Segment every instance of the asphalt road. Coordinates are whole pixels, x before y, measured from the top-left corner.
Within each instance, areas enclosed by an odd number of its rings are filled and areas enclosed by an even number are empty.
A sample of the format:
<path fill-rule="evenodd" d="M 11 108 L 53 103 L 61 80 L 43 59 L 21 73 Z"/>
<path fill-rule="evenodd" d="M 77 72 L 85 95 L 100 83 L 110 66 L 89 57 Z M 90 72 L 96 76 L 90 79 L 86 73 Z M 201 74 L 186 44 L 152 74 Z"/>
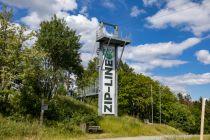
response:
<path fill-rule="evenodd" d="M 195 135 L 167 135 L 165 136 L 146 136 L 132 137 L 126 137 L 112 138 L 98 139 L 99 140 L 171 140 L 169 139 L 174 140 L 174 138 L 188 138 L 195 137 Z"/>

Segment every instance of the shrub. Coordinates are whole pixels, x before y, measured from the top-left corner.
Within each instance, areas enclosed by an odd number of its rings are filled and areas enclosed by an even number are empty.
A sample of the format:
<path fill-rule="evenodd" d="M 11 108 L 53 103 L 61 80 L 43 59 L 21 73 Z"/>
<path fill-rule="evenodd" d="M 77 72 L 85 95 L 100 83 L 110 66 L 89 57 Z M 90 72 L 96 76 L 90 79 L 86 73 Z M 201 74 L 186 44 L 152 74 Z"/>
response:
<path fill-rule="evenodd" d="M 15 106 L 18 99 L 16 98 L 15 98 L 18 94 L 18 92 L 13 90 L 0 90 L 0 113 L 2 113 L 4 115 L 10 115 L 14 113 L 15 111 Z"/>
<path fill-rule="evenodd" d="M 99 120 L 99 117 L 98 117 L 95 109 L 72 98 L 67 96 L 57 96 L 50 100 L 48 105 L 48 109 L 45 114 L 45 116 L 48 120 L 53 121 L 61 121 L 59 122 L 65 121 L 69 121 L 74 124 L 77 125 L 78 125 L 81 123 L 89 123 L 89 122 L 97 124 Z"/>

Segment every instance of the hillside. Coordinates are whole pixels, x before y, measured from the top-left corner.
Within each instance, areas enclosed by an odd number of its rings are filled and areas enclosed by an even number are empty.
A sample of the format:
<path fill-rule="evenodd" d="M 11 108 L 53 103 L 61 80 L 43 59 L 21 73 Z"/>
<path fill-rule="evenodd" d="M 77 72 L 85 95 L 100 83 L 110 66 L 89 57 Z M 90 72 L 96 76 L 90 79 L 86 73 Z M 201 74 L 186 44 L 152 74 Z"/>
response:
<path fill-rule="evenodd" d="M 28 138 L 33 139 L 44 139 L 44 140 L 48 139 L 52 140 L 52 139 L 56 140 L 65 139 L 86 139 L 97 138 L 116 137 L 120 137 L 148 135 L 167 135 L 182 134 L 184 133 L 177 130 L 176 129 L 166 125 L 160 125 L 156 124 L 152 125 L 147 125 L 140 122 L 136 119 L 128 116 L 116 118 L 112 117 L 107 117 L 103 118 L 100 122 L 100 124 L 105 133 L 101 134 L 83 134 L 78 128 L 78 127 L 71 129 L 75 129 L 78 131 L 71 132 L 71 130 L 66 130 L 67 128 L 71 128 L 71 124 L 65 125 L 58 123 L 60 125 L 48 127 L 50 126 L 40 126 L 37 121 L 30 122 L 28 121 L 23 122 L 19 122 L 5 118 L 1 116 L 0 119 L 0 139 L 13 139 L 17 140 L 28 139 Z"/>
<path fill-rule="evenodd" d="M 179 134 L 183 134 L 183 132 L 181 132 L 178 130 L 172 127 L 166 125 L 154 124 L 145 124 L 138 120 L 138 119 L 128 116 L 118 117 L 119 118 L 108 116 L 110 117 L 104 117 L 100 122 L 100 124 L 102 128 L 105 132 L 110 134 L 114 136 L 129 136 L 150 135 L 168 135 Z"/>
<path fill-rule="evenodd" d="M 50 117 L 49 113 L 55 112 L 53 113 L 61 116 L 57 119 L 61 121 L 49 120 L 46 120 L 43 126 L 40 126 L 37 119 L 30 119 L 24 116 L 17 116 L 19 115 L 7 117 L 0 116 L 0 139 L 29 139 L 27 138 L 34 139 L 56 139 L 54 140 L 61 139 L 87 139 L 96 138 L 113 137 L 128 136 L 151 135 L 165 135 L 180 134 L 184 134 L 174 128 L 164 125 L 160 125 L 156 124 L 152 125 L 148 125 L 143 123 L 137 119 L 128 116 L 116 117 L 107 116 L 105 117 L 96 117 L 97 113 L 95 107 L 86 104 L 76 100 L 70 97 L 61 96 L 55 98 L 54 101 L 57 104 L 49 104 L 49 108 L 53 108 L 54 109 L 47 112 L 45 117 Z M 91 120 L 100 125 L 104 132 L 105 133 L 99 134 L 86 134 L 82 133 L 79 127 L 79 123 L 90 122 Z M 62 121 L 59 119 L 64 119 L 63 116 L 70 116 L 71 114 L 75 114 L 68 120 L 64 120 Z M 61 105 L 63 106 L 63 110 L 58 112 Z M 87 115 L 82 115 L 83 112 Z M 56 118 L 57 116 L 53 116 Z"/>

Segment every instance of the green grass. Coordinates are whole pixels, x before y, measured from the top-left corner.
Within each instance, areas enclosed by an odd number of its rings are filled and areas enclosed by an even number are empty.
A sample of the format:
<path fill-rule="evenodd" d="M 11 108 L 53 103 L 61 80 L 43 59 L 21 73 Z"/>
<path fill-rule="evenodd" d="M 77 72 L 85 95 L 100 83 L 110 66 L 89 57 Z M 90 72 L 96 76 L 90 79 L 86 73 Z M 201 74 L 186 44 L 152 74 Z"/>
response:
<path fill-rule="evenodd" d="M 166 125 L 155 124 L 151 125 L 145 124 L 141 122 L 137 119 L 127 116 L 123 116 L 125 117 L 118 117 L 120 118 L 112 117 L 106 117 L 101 120 L 100 125 L 105 132 L 106 133 L 108 133 L 113 136 L 129 136 L 150 135 L 176 135 L 183 134 L 185 133 L 181 132 L 174 128 Z"/>
<path fill-rule="evenodd" d="M 69 139 L 69 137 L 75 138 L 80 137 L 83 135 L 79 129 L 78 132 L 74 131 L 73 133 L 66 128 L 61 124 L 59 124 L 55 127 L 40 126 L 37 121 L 28 122 L 30 121 L 24 122 L 16 122 L 16 121 L 5 118 L 0 115 L 0 139 L 3 140 L 27 140 L 35 140 L 56 139 Z"/>
<path fill-rule="evenodd" d="M 0 139 L 7 140 L 57 140 L 76 139 L 74 140 L 81 139 L 103 138 L 110 137 L 120 137 L 129 136 L 152 135 L 165 135 L 184 134 L 174 128 L 164 125 L 160 125 L 156 124 L 152 125 L 147 125 L 141 122 L 134 118 L 126 116 L 117 118 L 115 117 L 105 117 L 100 121 L 100 125 L 104 131 L 104 133 L 102 134 L 82 134 L 78 127 L 74 128 L 74 131 L 70 132 L 72 130 L 65 126 L 69 125 L 67 124 L 59 124 L 54 127 L 40 126 L 37 121 L 27 122 L 28 121 L 22 122 L 17 122 L 4 117 L 0 116 Z M 79 129 L 76 132 L 75 129 Z"/>

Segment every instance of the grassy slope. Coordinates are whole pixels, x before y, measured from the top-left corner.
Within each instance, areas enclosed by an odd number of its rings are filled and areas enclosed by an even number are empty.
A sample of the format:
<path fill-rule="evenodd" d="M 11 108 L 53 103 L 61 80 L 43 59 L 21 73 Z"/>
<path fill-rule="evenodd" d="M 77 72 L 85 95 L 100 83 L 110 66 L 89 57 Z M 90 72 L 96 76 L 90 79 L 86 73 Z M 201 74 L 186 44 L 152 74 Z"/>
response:
<path fill-rule="evenodd" d="M 7 140 L 7 139 L 11 140 L 15 139 L 13 140 L 35 140 L 44 139 L 42 140 L 49 139 L 66 139 L 70 137 L 76 137 L 81 136 L 81 135 L 73 133 L 72 134 L 66 133 L 65 132 L 62 128 L 54 127 L 39 126 L 38 122 L 16 122 L 16 121 L 5 118 L 0 115 L 0 140 Z"/>
<path fill-rule="evenodd" d="M 82 137 L 83 139 L 88 138 L 99 138 L 118 137 L 124 137 L 141 136 L 160 135 L 180 135 L 185 133 L 180 131 L 172 127 L 165 125 L 153 124 L 155 125 L 148 125 L 141 122 L 139 120 L 132 117 L 126 116 L 115 118 L 117 117 L 106 116 L 108 117 L 104 117 L 100 122 L 100 125 L 104 132 L 104 134 L 100 135 L 85 135 L 85 137 Z"/>
<path fill-rule="evenodd" d="M 56 139 L 77 139 L 98 138 L 110 137 L 127 136 L 152 135 L 161 135 L 166 134 L 170 135 L 177 134 L 183 134 L 183 133 L 171 127 L 164 125 L 160 125 L 156 124 L 152 125 L 147 125 L 142 123 L 136 119 L 135 119 L 131 117 L 126 116 L 118 118 L 112 117 L 104 117 L 100 122 L 101 127 L 102 127 L 105 132 L 104 134 L 87 134 L 65 133 L 65 131 L 60 128 L 47 127 L 43 126 L 39 126 L 37 122 L 17 122 L 1 117 L 0 118 L 0 139 L 20 139 L 18 140 L 27 139 L 33 140 L 44 139 Z"/>
<path fill-rule="evenodd" d="M 105 132 L 110 133 L 115 136 L 129 136 L 148 135 L 168 135 L 179 134 L 183 134 L 183 132 L 181 132 L 174 128 L 166 125 L 155 124 L 153 125 L 148 125 L 141 122 L 137 119 L 128 116 L 124 116 L 124 117 L 117 118 L 113 117 L 105 117 L 100 123 L 100 124 L 102 128 Z"/>
<path fill-rule="evenodd" d="M 67 124 L 63 125 L 58 123 L 56 127 L 54 127 L 40 126 L 37 121 L 19 121 L 19 122 L 6 118 L 2 117 L 0 113 L 0 139 L 17 139 L 21 140 L 24 139 L 37 140 L 42 139 L 46 140 L 67 139 L 78 139 L 97 138 L 112 137 L 129 136 L 152 135 L 163 135 L 184 134 L 174 128 L 164 125 L 160 125 L 156 124 L 152 125 L 147 125 L 134 118 L 126 116 L 116 118 L 116 117 L 107 116 L 102 118 L 100 121 L 100 125 L 104 132 L 103 134 L 82 134 L 80 130 L 72 132 L 72 134 L 70 130 L 66 131 L 66 128 L 73 127 L 71 124 Z M 92 106 L 82 103 L 74 99 L 69 99 L 68 97 L 68 102 L 71 102 L 71 107 L 75 107 L 78 106 L 83 109 L 88 108 L 92 108 L 90 109 L 96 113 L 97 109 Z M 64 97 L 60 98 L 63 99 Z"/>

